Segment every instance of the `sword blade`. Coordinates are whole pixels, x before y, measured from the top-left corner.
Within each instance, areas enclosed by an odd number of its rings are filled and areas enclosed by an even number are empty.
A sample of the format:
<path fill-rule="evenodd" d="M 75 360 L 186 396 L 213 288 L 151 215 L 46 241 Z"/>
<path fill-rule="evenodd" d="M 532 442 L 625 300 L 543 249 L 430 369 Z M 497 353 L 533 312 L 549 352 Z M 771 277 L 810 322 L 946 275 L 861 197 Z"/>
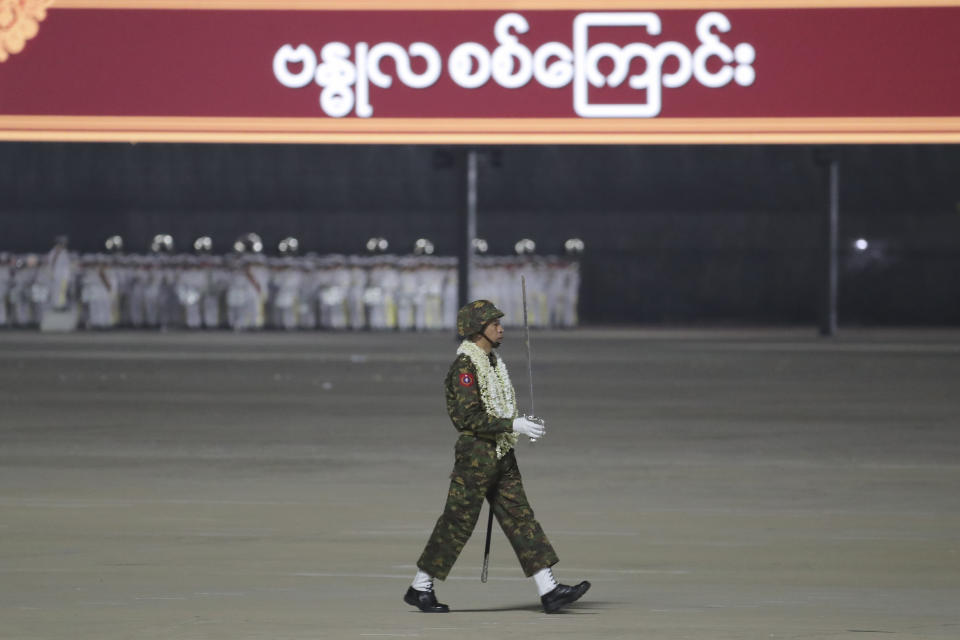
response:
<path fill-rule="evenodd" d="M 521 275 L 523 318 L 525 337 L 525 345 L 528 367 L 530 415 L 535 416 L 532 365 L 532 361 L 527 305 L 527 296 L 526 291 L 525 276 Z"/>

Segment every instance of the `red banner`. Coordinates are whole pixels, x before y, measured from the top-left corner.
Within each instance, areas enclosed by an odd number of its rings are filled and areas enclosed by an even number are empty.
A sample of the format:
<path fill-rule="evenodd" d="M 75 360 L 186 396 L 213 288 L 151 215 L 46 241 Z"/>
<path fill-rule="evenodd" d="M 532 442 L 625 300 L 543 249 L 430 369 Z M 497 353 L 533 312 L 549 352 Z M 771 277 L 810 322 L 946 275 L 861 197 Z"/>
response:
<path fill-rule="evenodd" d="M 38 139 L 473 143 L 812 142 L 959 142 L 960 126 L 960 6 L 816 8 L 716 8 L 716 2 L 690 3 L 694 8 L 595 11 L 551 10 L 541 1 L 521 10 L 350 10 L 59 8 L 55 3 L 36 24 L 35 33 L 0 64 L 0 139 Z"/>

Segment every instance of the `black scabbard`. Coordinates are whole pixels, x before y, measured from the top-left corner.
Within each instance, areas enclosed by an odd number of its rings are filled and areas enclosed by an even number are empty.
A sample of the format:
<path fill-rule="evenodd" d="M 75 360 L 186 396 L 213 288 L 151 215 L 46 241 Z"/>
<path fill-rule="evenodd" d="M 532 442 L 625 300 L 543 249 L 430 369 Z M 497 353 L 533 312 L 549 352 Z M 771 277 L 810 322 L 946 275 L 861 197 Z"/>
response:
<path fill-rule="evenodd" d="M 481 582 L 486 583 L 488 574 L 489 558 L 490 553 L 492 532 L 493 514 L 493 506 L 492 502 L 488 501 L 488 517 L 486 535 L 484 554 L 481 576 Z"/>

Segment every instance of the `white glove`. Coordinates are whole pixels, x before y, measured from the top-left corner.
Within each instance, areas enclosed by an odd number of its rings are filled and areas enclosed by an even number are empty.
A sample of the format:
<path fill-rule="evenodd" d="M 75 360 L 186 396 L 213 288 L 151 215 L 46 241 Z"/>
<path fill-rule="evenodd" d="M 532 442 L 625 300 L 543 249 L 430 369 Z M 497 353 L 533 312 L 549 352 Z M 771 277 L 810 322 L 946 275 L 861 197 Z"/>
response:
<path fill-rule="evenodd" d="M 545 435 L 545 425 L 530 419 L 526 416 L 520 416 L 514 419 L 512 427 L 515 433 L 526 435 L 530 438 L 531 442 L 535 442 Z"/>

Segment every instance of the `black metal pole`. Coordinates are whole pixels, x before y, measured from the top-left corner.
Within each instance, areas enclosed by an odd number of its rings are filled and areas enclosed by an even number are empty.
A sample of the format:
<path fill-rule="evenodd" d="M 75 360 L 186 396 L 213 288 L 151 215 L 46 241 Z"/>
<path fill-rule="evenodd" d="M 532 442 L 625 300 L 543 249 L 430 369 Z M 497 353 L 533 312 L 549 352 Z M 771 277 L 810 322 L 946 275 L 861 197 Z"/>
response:
<path fill-rule="evenodd" d="M 458 169 L 461 176 L 463 188 L 462 193 L 462 209 L 460 217 L 460 245 L 458 249 L 458 293 L 459 307 L 463 306 L 472 300 L 471 291 L 471 286 L 474 270 L 474 253 L 473 244 L 476 237 L 478 168 L 478 155 L 476 149 L 467 149 L 458 154 Z"/>
<path fill-rule="evenodd" d="M 839 161 L 834 155 L 827 159 L 826 165 L 827 177 L 827 214 L 825 224 L 825 275 L 821 316 L 820 335 L 827 337 L 834 336 L 837 330 L 838 316 L 837 308 L 838 298 L 838 253 L 839 243 L 838 238 L 839 216 Z"/>

